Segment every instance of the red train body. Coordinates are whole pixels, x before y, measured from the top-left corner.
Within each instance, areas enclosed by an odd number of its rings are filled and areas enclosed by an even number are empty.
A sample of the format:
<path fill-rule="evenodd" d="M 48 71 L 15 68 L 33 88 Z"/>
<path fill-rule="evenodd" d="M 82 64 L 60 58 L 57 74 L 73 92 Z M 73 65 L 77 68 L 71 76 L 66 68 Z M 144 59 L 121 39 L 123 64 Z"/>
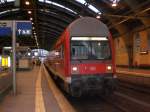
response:
<path fill-rule="evenodd" d="M 46 64 L 49 69 L 54 75 L 55 78 L 58 78 L 61 83 L 67 92 L 74 96 L 79 96 L 83 93 L 85 92 L 98 91 L 103 92 L 107 89 L 108 90 L 112 90 L 114 82 L 115 65 L 114 56 L 114 50 L 113 45 L 112 38 L 105 24 L 104 24 L 100 21 L 94 18 L 88 17 L 84 17 L 76 20 L 68 26 L 56 43 L 53 48 L 53 51 L 51 51 L 47 61 Z"/>

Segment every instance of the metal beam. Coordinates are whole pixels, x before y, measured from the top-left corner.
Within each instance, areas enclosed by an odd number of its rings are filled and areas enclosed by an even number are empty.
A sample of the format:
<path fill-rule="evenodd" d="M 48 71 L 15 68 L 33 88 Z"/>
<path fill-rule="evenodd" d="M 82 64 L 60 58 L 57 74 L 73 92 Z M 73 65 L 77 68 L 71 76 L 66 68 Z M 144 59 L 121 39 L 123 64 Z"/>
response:
<path fill-rule="evenodd" d="M 57 27 L 57 26 L 45 23 L 40 22 L 36 24 L 39 24 L 39 27 L 47 27 L 47 28 L 55 30 L 59 32 L 62 32 L 64 29 Z"/>
<path fill-rule="evenodd" d="M 51 29 L 44 28 L 40 28 L 38 29 L 39 33 L 44 32 L 56 34 L 57 36 L 61 34 L 61 33 Z"/>
<path fill-rule="evenodd" d="M 48 31 L 42 31 L 38 33 L 38 36 L 43 36 L 42 37 L 48 36 L 48 37 L 52 36 L 58 38 L 59 34 L 58 36 L 56 33 Z M 41 37 L 39 37 L 39 38 L 40 38 Z"/>
<path fill-rule="evenodd" d="M 65 23 L 52 18 L 48 18 L 45 16 L 46 17 L 40 16 L 38 17 L 38 21 L 50 24 L 53 24 L 64 29 L 67 25 L 68 26 L 69 25 Z"/>
<path fill-rule="evenodd" d="M 67 17 L 68 16 L 63 16 L 63 15 L 52 12 L 47 13 L 43 11 L 38 11 L 38 15 L 41 15 L 39 14 L 44 15 L 48 17 L 53 17 L 53 18 L 61 21 L 68 24 L 72 22 L 74 20 Z"/>
<path fill-rule="evenodd" d="M 42 32 L 38 34 L 39 38 L 49 39 L 53 38 L 51 39 L 55 39 L 59 37 L 59 36 L 52 33 Z M 46 35 L 44 34 L 47 33 Z"/>
<path fill-rule="evenodd" d="M 45 3 L 38 3 L 39 8 L 41 9 L 45 9 L 47 13 L 48 12 L 55 12 L 66 15 L 74 17 L 76 17 L 76 14 L 71 12 L 72 11 L 69 11 L 64 8 L 59 7 L 54 5 L 52 5 Z M 70 7 L 70 9 L 71 9 L 71 8 Z"/>
<path fill-rule="evenodd" d="M 110 28 L 114 27 L 127 21 L 130 19 L 133 19 L 130 17 L 127 18 L 122 20 L 108 27 Z M 146 12 L 150 10 L 150 8 L 148 8 L 146 9 L 141 11 L 135 14 L 135 16 L 137 16 Z"/>

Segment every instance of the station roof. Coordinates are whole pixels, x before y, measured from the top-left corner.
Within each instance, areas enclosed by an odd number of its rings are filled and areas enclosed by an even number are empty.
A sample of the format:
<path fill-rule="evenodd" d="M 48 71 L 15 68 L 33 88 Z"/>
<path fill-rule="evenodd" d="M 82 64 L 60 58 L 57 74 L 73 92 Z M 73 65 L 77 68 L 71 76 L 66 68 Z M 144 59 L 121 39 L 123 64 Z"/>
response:
<path fill-rule="evenodd" d="M 105 23 L 108 27 L 114 38 L 124 33 L 125 33 L 122 28 L 120 32 L 120 26 L 126 27 L 126 28 L 131 30 L 132 29 L 139 27 L 143 27 L 146 25 L 143 21 L 144 19 L 148 19 L 150 15 L 150 7 L 149 9 L 150 4 L 150 0 L 20 0 L 20 6 L 15 6 L 14 3 L 15 0 L 0 0 L 0 20 L 31 20 L 33 23 L 33 35 L 31 39 L 21 38 L 23 39 L 19 41 L 21 45 L 36 46 L 49 50 L 53 44 L 58 38 L 67 26 L 73 21 L 78 18 L 86 16 L 94 17 L 100 20 Z M 10 38 L 2 38 L 1 40 L 0 38 L 0 43 L 4 43 L 1 45 L 6 45 L 10 44 L 11 40 Z M 113 7 L 112 7 L 112 2 L 117 2 L 119 6 Z M 26 4 L 27 1 L 29 1 L 29 4 Z"/>

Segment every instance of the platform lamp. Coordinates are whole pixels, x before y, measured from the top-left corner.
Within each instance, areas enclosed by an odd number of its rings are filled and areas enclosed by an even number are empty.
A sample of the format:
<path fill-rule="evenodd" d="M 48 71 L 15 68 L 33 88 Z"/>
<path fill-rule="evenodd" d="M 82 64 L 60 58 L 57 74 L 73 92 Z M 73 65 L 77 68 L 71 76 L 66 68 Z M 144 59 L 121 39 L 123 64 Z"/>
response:
<path fill-rule="evenodd" d="M 116 7 L 118 4 L 120 0 L 109 0 L 113 3 L 112 4 L 111 3 L 112 7 Z"/>
<path fill-rule="evenodd" d="M 19 6 L 23 5 L 23 1 L 25 0 L 15 0 L 14 5 L 17 7 L 21 7 Z M 29 5 L 31 3 L 29 1 L 25 1 L 25 5 Z"/>

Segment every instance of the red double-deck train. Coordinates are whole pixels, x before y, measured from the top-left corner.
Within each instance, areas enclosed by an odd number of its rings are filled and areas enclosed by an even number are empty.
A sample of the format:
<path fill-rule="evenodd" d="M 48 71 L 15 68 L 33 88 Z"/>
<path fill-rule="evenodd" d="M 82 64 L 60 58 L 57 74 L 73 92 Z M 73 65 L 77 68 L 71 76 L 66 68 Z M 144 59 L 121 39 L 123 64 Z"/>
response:
<path fill-rule="evenodd" d="M 80 96 L 84 93 L 89 92 L 98 92 L 112 91 L 112 90 L 114 86 L 115 70 L 114 51 L 112 39 L 111 35 L 106 25 L 97 19 L 96 18 L 88 17 L 83 17 L 76 20 L 69 25 L 60 37 L 54 46 L 52 51 L 51 51 L 46 63 L 45 64 L 49 69 L 51 71 L 55 78 L 59 80 L 65 90 L 73 96 Z"/>

